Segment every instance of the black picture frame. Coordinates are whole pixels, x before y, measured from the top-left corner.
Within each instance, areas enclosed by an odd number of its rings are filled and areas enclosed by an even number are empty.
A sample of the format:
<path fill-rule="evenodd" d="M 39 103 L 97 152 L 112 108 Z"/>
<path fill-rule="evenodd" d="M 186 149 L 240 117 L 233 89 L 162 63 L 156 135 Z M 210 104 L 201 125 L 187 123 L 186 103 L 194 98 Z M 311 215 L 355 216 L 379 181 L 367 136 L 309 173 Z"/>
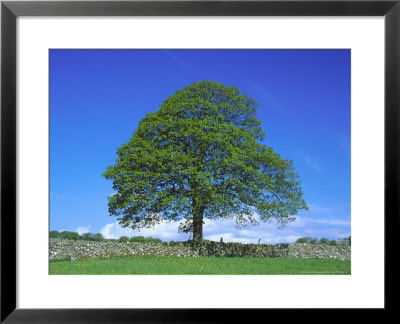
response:
<path fill-rule="evenodd" d="M 1 1 L 1 268 L 1 322 L 8 323 L 145 323 L 153 322 L 158 323 L 236 322 L 243 316 L 250 318 L 265 318 L 266 309 L 101 309 L 16 309 L 16 246 L 17 242 L 16 231 L 16 93 L 16 19 L 20 16 L 384 16 L 385 23 L 385 207 L 385 310 L 393 310 L 396 306 L 394 290 L 399 281 L 395 267 L 390 266 L 392 262 L 390 256 L 398 256 L 397 243 L 400 225 L 400 194 L 399 190 L 400 174 L 399 170 L 400 158 L 400 25 L 400 0 L 367 0 L 361 1 L 311 0 L 307 1 L 293 0 L 261 0 L 257 1 L 52 1 Z M 186 293 L 191 294 L 190 288 Z"/>

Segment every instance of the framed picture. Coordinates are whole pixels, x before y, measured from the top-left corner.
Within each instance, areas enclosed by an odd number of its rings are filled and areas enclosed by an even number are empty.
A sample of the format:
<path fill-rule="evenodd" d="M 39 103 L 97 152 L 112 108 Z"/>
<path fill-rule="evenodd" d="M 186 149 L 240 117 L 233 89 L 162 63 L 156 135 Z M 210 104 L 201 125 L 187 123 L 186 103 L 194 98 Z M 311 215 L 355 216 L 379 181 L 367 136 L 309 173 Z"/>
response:
<path fill-rule="evenodd" d="M 3 1 L 1 7 L 1 94 L 1 320 L 7 323 L 26 322 L 231 322 L 239 315 L 252 316 L 272 308 L 393 308 L 394 301 L 389 297 L 397 281 L 391 262 L 399 232 L 399 113 L 400 1 L 260 1 L 45 1 Z M 196 256 L 190 272 L 140 264 L 136 270 L 120 261 L 112 270 L 91 271 L 87 258 L 146 254 L 168 253 L 168 257 Z M 245 253 L 246 270 L 231 270 L 231 262 L 222 270 L 207 272 L 201 263 L 207 249 L 214 262 Z M 237 224 L 273 219 L 277 224 L 289 226 L 278 234 L 265 227 L 258 231 L 235 231 L 228 221 L 233 214 Z M 253 256 L 267 256 L 311 258 L 314 265 L 286 263 L 253 267 Z M 170 179 L 185 178 L 202 162 L 203 144 L 194 144 L 193 135 L 213 147 L 213 156 L 225 156 L 194 172 L 188 183 Z M 101 209 L 121 218 L 105 223 Z M 180 225 L 153 227 L 165 220 L 180 221 Z M 272 177 L 262 178 L 260 173 L 248 173 L 257 166 Z M 263 110 L 255 117 L 256 101 L 272 110 Z M 159 165 L 150 177 L 147 160 Z M 135 229 L 151 224 L 153 229 L 140 234 Z M 154 142 L 153 131 L 161 129 L 160 142 Z M 228 134 L 244 130 L 247 135 L 228 138 Z M 320 269 L 315 265 L 321 257 L 325 263 Z M 217 216 L 229 218 L 225 223 L 216 221 Z M 259 124 L 266 125 L 267 141 Z M 197 247 L 205 237 L 208 247 Z M 196 111 L 199 103 L 209 110 Z M 192 157 L 188 167 L 183 155 Z M 318 199 L 332 205 L 317 205 Z M 229 98 L 216 104 L 216 98 Z M 208 128 L 216 135 L 210 139 Z M 242 118 L 234 119 L 239 110 Z M 235 152 L 228 144 L 234 142 Z"/>

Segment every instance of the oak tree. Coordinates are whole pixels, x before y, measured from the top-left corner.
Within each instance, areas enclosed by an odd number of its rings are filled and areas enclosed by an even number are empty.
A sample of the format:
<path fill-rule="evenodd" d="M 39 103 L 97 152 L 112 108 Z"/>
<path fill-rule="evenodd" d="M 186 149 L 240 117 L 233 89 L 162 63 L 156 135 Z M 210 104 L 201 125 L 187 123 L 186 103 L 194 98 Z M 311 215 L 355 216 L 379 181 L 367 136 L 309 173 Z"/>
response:
<path fill-rule="evenodd" d="M 103 175 L 113 181 L 113 188 L 117 193 L 107 198 L 110 215 L 117 215 L 121 226 L 136 229 L 151 227 L 165 220 L 182 221 L 180 229 L 187 232 L 193 232 L 193 240 L 202 240 L 204 219 L 234 218 L 238 228 L 245 225 L 255 225 L 262 221 L 276 219 L 280 225 L 292 221 L 298 210 L 307 208 L 301 188 L 298 174 L 295 172 L 292 161 L 284 159 L 270 147 L 263 144 L 264 132 L 256 115 L 257 104 L 255 100 L 243 93 L 236 87 L 228 86 L 212 81 L 202 81 L 188 86 L 167 98 L 161 105 L 159 110 L 148 114 L 142 119 L 132 137 L 118 148 L 116 163 L 108 167 Z"/>

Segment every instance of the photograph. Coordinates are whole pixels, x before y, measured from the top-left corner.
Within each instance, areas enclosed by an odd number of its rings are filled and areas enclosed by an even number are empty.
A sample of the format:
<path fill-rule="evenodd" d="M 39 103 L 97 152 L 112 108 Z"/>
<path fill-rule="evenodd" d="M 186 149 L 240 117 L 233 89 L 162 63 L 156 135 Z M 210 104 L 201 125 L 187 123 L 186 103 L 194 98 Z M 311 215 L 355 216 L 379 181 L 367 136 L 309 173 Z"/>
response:
<path fill-rule="evenodd" d="M 64 49 L 52 48 L 48 50 L 49 74 L 49 275 L 351 275 L 351 49 Z"/>

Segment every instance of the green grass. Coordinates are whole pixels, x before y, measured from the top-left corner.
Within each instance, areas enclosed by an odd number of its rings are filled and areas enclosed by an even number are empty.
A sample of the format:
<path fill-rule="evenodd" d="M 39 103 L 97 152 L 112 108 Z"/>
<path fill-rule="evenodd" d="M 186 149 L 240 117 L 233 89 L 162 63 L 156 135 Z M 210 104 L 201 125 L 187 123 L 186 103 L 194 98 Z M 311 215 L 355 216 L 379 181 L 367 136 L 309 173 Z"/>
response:
<path fill-rule="evenodd" d="M 331 259 L 269 258 L 229 258 L 225 257 L 213 258 L 201 257 L 197 258 L 191 257 L 159 257 L 141 257 L 129 258 L 119 257 L 108 259 L 94 259 L 82 261 L 71 261 L 63 260 L 50 262 L 50 274 L 61 275 L 106 275 L 110 274 L 115 275 L 143 274 L 152 275 L 212 275 L 216 274 L 229 275 L 237 275 L 241 274 L 246 275 L 280 275 L 286 274 L 290 275 L 313 274 L 321 275 L 344 274 L 351 274 L 351 262 Z"/>

